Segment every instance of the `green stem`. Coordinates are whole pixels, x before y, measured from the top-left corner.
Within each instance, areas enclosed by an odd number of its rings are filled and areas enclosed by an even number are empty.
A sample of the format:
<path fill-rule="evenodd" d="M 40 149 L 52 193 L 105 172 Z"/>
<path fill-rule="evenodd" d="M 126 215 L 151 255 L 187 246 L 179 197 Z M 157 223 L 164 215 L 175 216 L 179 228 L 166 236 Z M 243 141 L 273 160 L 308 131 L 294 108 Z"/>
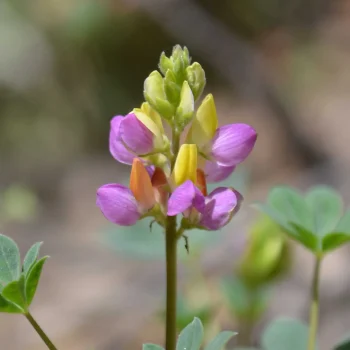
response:
<path fill-rule="evenodd" d="M 165 234 L 166 248 L 166 346 L 166 350 L 175 350 L 176 348 L 177 331 L 176 322 L 177 296 L 177 242 L 178 238 L 177 233 L 177 221 L 176 216 L 168 216 L 166 220 L 166 230 Z M 172 148 L 173 158 L 171 164 L 171 169 L 173 170 L 177 155 L 179 150 L 180 136 L 174 127 L 172 134 Z"/>
<path fill-rule="evenodd" d="M 307 350 L 315 350 L 317 333 L 318 326 L 319 312 L 319 287 L 320 273 L 321 259 L 320 257 L 316 257 L 315 265 L 313 274 L 313 278 L 311 290 L 311 297 L 310 316 L 309 333 L 308 346 Z"/>
<path fill-rule="evenodd" d="M 53 350 L 57 350 L 57 349 L 43 330 L 38 324 L 32 316 L 29 311 L 25 314 L 24 314 L 27 319 L 31 324 L 35 330 L 39 335 L 48 348 L 48 349 Z"/>
<path fill-rule="evenodd" d="M 176 340 L 177 336 L 176 331 L 176 313 L 177 291 L 177 248 L 176 225 L 176 217 L 167 217 L 166 236 L 166 304 L 166 350 L 175 350 L 176 346 Z"/>

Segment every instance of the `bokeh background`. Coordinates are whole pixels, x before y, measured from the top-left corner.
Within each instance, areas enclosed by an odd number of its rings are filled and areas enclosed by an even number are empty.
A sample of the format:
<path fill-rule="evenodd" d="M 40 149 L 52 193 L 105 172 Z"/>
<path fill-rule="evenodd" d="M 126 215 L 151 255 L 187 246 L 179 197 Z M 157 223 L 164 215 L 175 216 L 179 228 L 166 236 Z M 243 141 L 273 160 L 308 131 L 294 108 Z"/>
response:
<path fill-rule="evenodd" d="M 0 0 L 0 231 L 17 240 L 23 253 L 34 241 L 45 241 L 42 252 L 51 256 L 45 267 L 32 312 L 61 349 L 81 350 L 139 349 L 142 342 L 161 342 L 163 337 L 161 311 L 164 299 L 164 271 L 160 232 L 156 240 L 144 235 L 139 239 L 137 235 L 144 227 L 130 231 L 109 225 L 95 206 L 95 191 L 102 183 L 127 181 L 128 168 L 117 163 L 108 153 L 109 120 L 116 114 L 124 114 L 141 104 L 144 78 L 156 67 L 160 53 L 164 50 L 170 54 L 173 44 L 187 45 L 194 61 L 199 61 L 205 69 L 208 81 L 206 91 L 214 92 L 220 123 L 235 122 L 251 123 L 259 133 L 257 145 L 249 160 L 229 180 L 244 192 L 246 202 L 237 218 L 221 233 L 201 233 L 194 260 L 184 256 L 180 269 L 180 287 L 192 289 L 190 303 L 215 304 L 216 311 L 212 321 L 216 328 L 236 329 L 235 319 L 227 315 L 217 286 L 223 276 L 232 273 L 236 260 L 244 250 L 246 233 L 258 214 L 249 205 L 257 200 L 263 200 L 271 186 L 284 183 L 303 189 L 317 183 L 329 184 L 340 190 L 349 204 L 350 56 L 350 0 L 217 0 Z M 326 350 L 350 328 L 350 300 L 349 249 L 345 247 L 326 258 L 322 275 L 320 340 L 322 350 Z M 252 339 L 258 339 L 261 328 L 276 316 L 283 315 L 307 320 L 307 305 L 313 258 L 301 248 L 295 247 L 290 272 L 275 284 L 268 310 L 256 325 Z M 3 350 L 37 350 L 45 348 L 22 316 L 0 314 L 0 343 Z"/>

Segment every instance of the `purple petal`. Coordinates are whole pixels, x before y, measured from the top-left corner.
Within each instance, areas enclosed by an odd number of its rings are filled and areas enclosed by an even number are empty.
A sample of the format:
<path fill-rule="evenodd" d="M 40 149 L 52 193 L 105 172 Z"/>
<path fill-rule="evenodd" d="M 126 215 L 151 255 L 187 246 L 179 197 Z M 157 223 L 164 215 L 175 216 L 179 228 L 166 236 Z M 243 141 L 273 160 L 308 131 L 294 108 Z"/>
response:
<path fill-rule="evenodd" d="M 216 162 L 206 161 L 205 166 L 205 173 L 207 182 L 209 182 L 213 183 L 222 181 L 228 178 L 232 173 L 235 169 L 236 165 L 230 166 L 225 166 L 220 164 Z"/>
<path fill-rule="evenodd" d="M 202 216 L 200 220 L 200 224 L 210 230 L 217 230 L 226 225 L 231 219 L 234 213 L 238 210 L 242 196 L 236 191 L 230 188 L 220 187 L 210 193 L 206 198 L 206 204 L 205 209 L 202 213 Z"/>
<path fill-rule="evenodd" d="M 233 166 L 240 163 L 249 155 L 253 148 L 257 138 L 257 134 L 253 127 L 246 124 L 230 124 L 218 128 L 212 142 L 212 147 L 211 154 L 216 161 L 222 165 L 229 166 Z"/>
<path fill-rule="evenodd" d="M 120 131 L 121 137 L 127 147 L 132 151 L 137 154 L 145 154 L 150 153 L 153 149 L 153 134 L 132 112 L 123 118 L 120 125 Z"/>
<path fill-rule="evenodd" d="M 129 188 L 122 185 L 116 184 L 108 184 L 99 188 L 97 192 L 97 199 L 96 204 L 101 210 L 105 217 L 110 221 L 116 224 L 124 226 L 130 226 L 134 224 L 139 220 L 140 214 L 138 210 L 138 206 L 137 202 Z"/>
<path fill-rule="evenodd" d="M 204 210 L 205 204 L 205 198 L 196 186 L 189 179 L 181 185 L 175 189 L 175 190 L 171 195 L 168 202 L 168 215 L 173 216 L 184 212 L 188 209 L 192 207 L 196 209 L 200 212 Z"/>
<path fill-rule="evenodd" d="M 111 121 L 111 125 L 109 139 L 109 146 L 110 152 L 115 159 L 120 162 L 126 164 L 132 164 L 133 160 L 137 156 L 127 149 L 123 143 L 121 136 L 120 129 L 121 123 L 124 118 L 123 116 L 115 116 Z"/>

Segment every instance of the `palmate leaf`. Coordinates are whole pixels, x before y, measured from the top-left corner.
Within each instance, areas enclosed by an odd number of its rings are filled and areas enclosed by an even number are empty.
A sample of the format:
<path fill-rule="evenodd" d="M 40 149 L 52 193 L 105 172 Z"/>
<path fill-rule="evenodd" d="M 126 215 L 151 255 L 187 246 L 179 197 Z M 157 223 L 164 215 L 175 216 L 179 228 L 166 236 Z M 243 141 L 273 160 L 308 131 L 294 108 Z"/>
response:
<path fill-rule="evenodd" d="M 331 188 L 326 186 L 316 186 L 306 193 L 304 198 L 296 191 L 288 187 L 277 187 L 272 190 L 268 196 L 267 203 L 255 205 L 255 207 L 269 216 L 293 239 L 300 243 L 309 250 L 317 254 L 323 254 L 335 249 L 350 241 L 350 212 L 347 212 L 342 218 L 343 206 L 343 202 L 339 194 Z"/>

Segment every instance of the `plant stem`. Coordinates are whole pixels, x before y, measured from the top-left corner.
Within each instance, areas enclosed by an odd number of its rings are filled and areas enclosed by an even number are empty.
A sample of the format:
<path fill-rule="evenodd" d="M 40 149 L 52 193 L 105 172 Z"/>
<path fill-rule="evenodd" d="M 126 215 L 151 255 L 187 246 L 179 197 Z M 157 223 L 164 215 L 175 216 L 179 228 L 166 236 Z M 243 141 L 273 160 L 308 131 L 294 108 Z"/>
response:
<path fill-rule="evenodd" d="M 176 225 L 176 217 L 167 217 L 166 238 L 165 236 L 166 242 L 166 350 L 175 350 L 176 346 L 176 312 L 177 290 L 177 248 Z"/>
<path fill-rule="evenodd" d="M 166 350 L 176 350 L 176 345 L 177 332 L 176 321 L 177 297 L 177 239 L 178 241 L 177 232 L 177 221 L 176 216 L 168 216 L 166 223 L 165 242 L 166 240 L 166 347 L 165 345 Z M 173 158 L 171 164 L 171 170 L 173 170 L 177 155 L 179 150 L 180 136 L 175 127 L 174 126 L 172 133 L 172 148 Z"/>
<path fill-rule="evenodd" d="M 310 320 L 309 329 L 308 350 L 315 350 L 316 341 L 318 325 L 319 311 L 319 287 L 320 273 L 321 257 L 316 257 L 312 283 L 311 292 Z"/>
<path fill-rule="evenodd" d="M 57 349 L 43 330 L 38 324 L 32 316 L 29 311 L 25 314 L 24 314 L 35 330 L 39 335 L 48 348 L 48 349 L 53 350 L 57 350 Z"/>

